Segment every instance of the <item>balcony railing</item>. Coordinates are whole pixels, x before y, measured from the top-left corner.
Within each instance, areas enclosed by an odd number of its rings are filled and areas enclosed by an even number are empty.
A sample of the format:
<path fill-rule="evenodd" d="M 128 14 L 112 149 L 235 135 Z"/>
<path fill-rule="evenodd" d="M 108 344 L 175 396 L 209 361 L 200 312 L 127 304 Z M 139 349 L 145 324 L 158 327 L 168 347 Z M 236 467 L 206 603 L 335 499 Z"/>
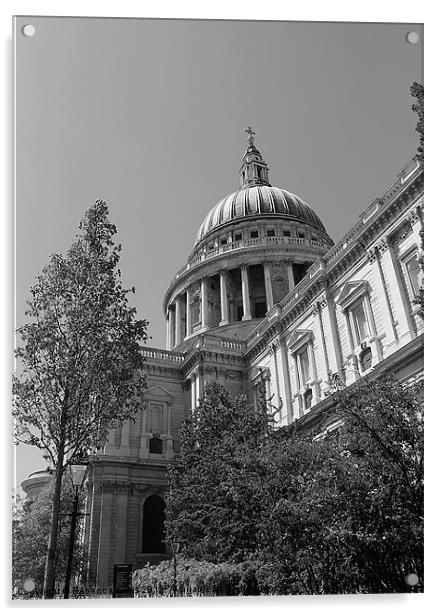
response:
<path fill-rule="evenodd" d="M 201 254 L 194 257 L 190 260 L 176 274 L 172 283 L 186 271 L 201 263 L 226 253 L 251 247 L 260 246 L 292 246 L 321 248 L 325 251 L 328 247 L 324 241 L 314 240 L 307 238 L 277 236 L 275 237 L 253 238 L 240 240 L 215 247 Z"/>
<path fill-rule="evenodd" d="M 147 359 L 153 359 L 171 362 L 182 363 L 185 357 L 183 354 L 170 351 L 157 349 L 148 347 L 141 347 L 141 354 Z"/>

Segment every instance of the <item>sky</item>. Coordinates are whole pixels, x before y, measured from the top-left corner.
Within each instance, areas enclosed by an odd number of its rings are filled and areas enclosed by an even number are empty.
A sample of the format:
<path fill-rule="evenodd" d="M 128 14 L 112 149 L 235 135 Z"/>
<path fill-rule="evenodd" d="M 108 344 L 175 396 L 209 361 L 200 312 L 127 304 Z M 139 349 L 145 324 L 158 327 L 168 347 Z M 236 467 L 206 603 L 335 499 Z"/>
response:
<path fill-rule="evenodd" d="M 238 170 L 247 144 L 243 127 L 253 126 L 256 144 L 270 168 L 270 183 L 293 192 L 309 203 L 337 242 L 371 201 L 384 192 L 417 149 L 418 140 L 408 87 L 414 80 L 422 82 L 422 30 L 419 25 L 391 24 L 328 23 L 21 17 L 16 19 L 16 220 L 15 239 L 16 327 L 24 323 L 29 290 L 51 253 L 67 251 L 85 211 L 98 197 L 106 200 L 122 246 L 121 268 L 125 285 L 137 287 L 133 302 L 140 317 L 149 320 L 150 346 L 165 347 L 165 323 L 162 306 L 164 292 L 192 249 L 198 227 L 208 212 L 221 198 L 239 188 Z M 35 448 L 20 446 L 16 454 L 16 483 L 47 465 Z M 34 37 L 22 36 L 21 27 L 29 22 L 37 28 Z M 421 34 L 419 44 L 408 44 L 405 35 L 412 30 Z"/>

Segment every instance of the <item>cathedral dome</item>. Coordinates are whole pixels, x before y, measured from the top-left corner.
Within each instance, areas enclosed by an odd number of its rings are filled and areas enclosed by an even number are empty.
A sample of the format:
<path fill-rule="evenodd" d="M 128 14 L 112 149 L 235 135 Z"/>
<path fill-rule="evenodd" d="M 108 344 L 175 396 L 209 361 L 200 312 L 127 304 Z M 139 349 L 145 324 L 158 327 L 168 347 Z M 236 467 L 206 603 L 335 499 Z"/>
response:
<path fill-rule="evenodd" d="M 322 232 L 327 233 L 319 218 L 306 202 L 291 192 L 264 183 L 244 186 L 239 190 L 220 200 L 210 211 L 205 218 L 198 231 L 195 244 L 197 244 L 207 235 L 222 225 L 234 222 L 239 222 L 247 218 L 264 216 L 268 218 L 273 216 L 293 219 L 311 226 Z"/>

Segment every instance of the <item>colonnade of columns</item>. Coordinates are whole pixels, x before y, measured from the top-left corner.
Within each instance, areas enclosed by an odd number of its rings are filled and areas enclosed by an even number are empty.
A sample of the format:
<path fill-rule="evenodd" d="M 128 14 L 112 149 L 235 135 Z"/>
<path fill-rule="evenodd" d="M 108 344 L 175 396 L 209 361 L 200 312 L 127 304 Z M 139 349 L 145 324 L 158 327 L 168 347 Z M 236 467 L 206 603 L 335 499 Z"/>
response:
<path fill-rule="evenodd" d="M 189 285 L 185 291 L 174 299 L 169 306 L 166 318 L 167 324 L 166 346 L 169 351 L 194 333 L 194 327 L 192 309 L 192 291 Z M 219 279 L 219 294 L 221 318 L 218 326 L 224 326 L 230 324 L 233 320 L 229 312 L 228 280 L 228 270 L 221 270 L 217 275 Z M 245 321 L 253 319 L 252 313 L 249 266 L 244 264 L 240 266 L 241 280 L 242 316 L 241 320 Z M 210 277 L 202 277 L 199 281 L 199 305 L 200 315 L 198 332 L 202 332 L 215 324 L 209 325 L 209 301 L 208 282 Z M 266 261 L 263 265 L 266 308 L 267 312 L 273 307 L 274 303 L 272 284 L 271 264 Z M 289 292 L 295 287 L 292 261 L 286 261 L 285 268 Z"/>

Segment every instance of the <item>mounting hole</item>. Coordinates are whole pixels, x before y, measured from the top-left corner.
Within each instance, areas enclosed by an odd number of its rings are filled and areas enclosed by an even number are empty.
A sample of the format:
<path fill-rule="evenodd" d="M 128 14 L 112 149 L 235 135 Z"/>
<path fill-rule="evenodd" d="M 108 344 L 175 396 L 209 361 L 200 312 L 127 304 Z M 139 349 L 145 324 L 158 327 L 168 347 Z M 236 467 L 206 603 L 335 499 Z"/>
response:
<path fill-rule="evenodd" d="M 408 43 L 412 44 L 416 44 L 419 40 L 419 38 L 420 38 L 418 33 L 414 31 L 413 31 L 406 33 L 406 39 Z"/>
<path fill-rule="evenodd" d="M 35 588 L 35 582 L 32 578 L 28 578 L 24 580 L 23 585 L 23 589 L 27 592 L 32 592 Z"/>
<path fill-rule="evenodd" d="M 24 36 L 28 37 L 32 37 L 35 35 L 36 31 L 36 30 L 35 26 L 31 24 L 27 24 L 22 27 L 22 32 Z"/>
<path fill-rule="evenodd" d="M 405 577 L 405 582 L 410 586 L 414 586 L 418 584 L 419 580 L 419 579 L 416 573 L 411 573 L 406 576 Z"/>

